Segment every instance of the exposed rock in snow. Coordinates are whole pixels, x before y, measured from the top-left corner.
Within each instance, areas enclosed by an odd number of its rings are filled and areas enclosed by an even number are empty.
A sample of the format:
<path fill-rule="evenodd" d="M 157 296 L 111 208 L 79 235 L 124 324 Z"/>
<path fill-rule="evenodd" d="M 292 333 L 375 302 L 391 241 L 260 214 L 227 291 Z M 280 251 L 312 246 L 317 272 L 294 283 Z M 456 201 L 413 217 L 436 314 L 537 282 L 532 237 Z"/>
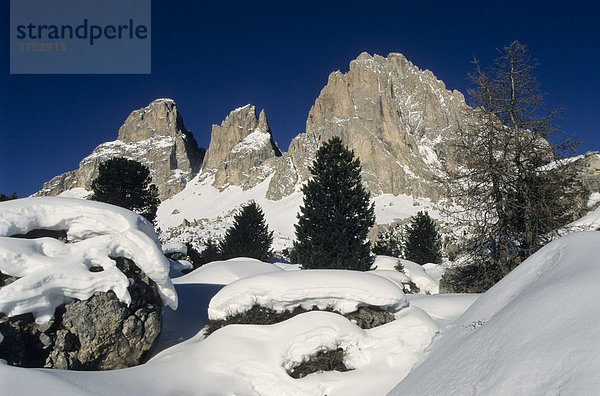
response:
<path fill-rule="evenodd" d="M 87 300 L 66 304 L 59 320 L 54 320 L 52 332 L 44 333 L 54 341 L 44 366 L 52 368 L 78 370 L 110 370 L 129 367 L 140 364 L 155 344 L 161 329 L 161 309 L 162 303 L 155 284 L 128 259 L 117 259 L 117 267 L 132 280 L 128 290 L 132 298 L 130 305 L 123 304 L 112 292 L 97 292 Z"/>
<path fill-rule="evenodd" d="M 420 265 L 411 261 L 382 255 L 378 255 L 375 260 L 373 266 L 374 270 L 370 272 L 388 279 L 398 284 L 406 284 L 412 281 L 419 289 L 419 293 L 426 294 L 439 294 L 439 281 L 444 271 L 440 265 L 432 264 Z M 403 272 L 396 271 L 395 266 L 400 262 L 404 268 Z"/>
<path fill-rule="evenodd" d="M 0 345 L 0 356 L 12 364 L 28 367 L 34 366 L 68 369 L 114 369 L 139 364 L 147 352 L 152 348 L 161 329 L 161 309 L 163 302 L 175 308 L 177 304 L 177 296 L 168 276 L 168 261 L 162 253 L 151 224 L 135 213 L 107 204 L 70 198 L 29 198 L 0 203 L 0 212 L 0 313 L 5 314 L 0 320 L 0 326 L 7 341 Z"/>

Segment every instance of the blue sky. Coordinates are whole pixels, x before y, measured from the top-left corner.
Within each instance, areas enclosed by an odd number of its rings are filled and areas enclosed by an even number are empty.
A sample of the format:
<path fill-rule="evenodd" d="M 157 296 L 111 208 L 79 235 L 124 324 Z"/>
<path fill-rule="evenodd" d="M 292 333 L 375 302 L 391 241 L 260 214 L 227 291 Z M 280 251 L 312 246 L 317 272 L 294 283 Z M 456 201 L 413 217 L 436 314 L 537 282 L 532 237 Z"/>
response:
<path fill-rule="evenodd" d="M 531 54 L 539 60 L 538 77 L 549 107 L 564 106 L 563 119 L 558 122 L 566 135 L 584 141 L 578 151 L 600 150 L 600 132 L 596 118 L 600 109 L 600 50 L 599 7 L 592 2 L 572 2 L 548 7 L 546 2 L 435 2 L 374 1 L 337 3 L 321 2 L 229 2 L 214 4 L 192 1 L 157 1 L 152 1 L 152 73 L 148 75 L 10 75 L 8 50 L 9 24 L 9 3 L 2 1 L 0 93 L 0 192 L 7 194 L 16 191 L 20 197 L 32 194 L 55 175 L 77 168 L 79 161 L 99 144 L 116 138 L 118 129 L 131 111 L 145 106 L 155 98 L 166 97 L 175 99 L 186 125 L 202 147 L 208 147 L 211 125 L 220 123 L 232 109 L 250 103 L 266 111 L 275 139 L 285 151 L 294 135 L 304 131 L 307 113 L 334 70 L 348 71 L 348 63 L 363 51 L 385 55 L 391 52 L 400 52 L 422 69 L 429 69 L 450 88 L 466 93 L 466 73 L 472 70 L 471 60 L 475 54 L 486 65 L 497 55 L 497 50 L 515 39 L 528 46 Z"/>

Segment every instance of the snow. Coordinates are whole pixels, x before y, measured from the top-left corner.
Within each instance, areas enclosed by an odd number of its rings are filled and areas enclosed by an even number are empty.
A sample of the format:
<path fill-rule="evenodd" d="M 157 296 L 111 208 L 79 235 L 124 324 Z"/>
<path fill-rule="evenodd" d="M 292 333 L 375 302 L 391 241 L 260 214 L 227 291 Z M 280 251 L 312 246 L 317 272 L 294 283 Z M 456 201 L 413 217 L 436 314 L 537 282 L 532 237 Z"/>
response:
<path fill-rule="evenodd" d="M 558 231 L 563 234 L 569 232 L 577 231 L 600 230 L 600 207 L 597 208 L 587 213 L 587 214 L 571 223 L 568 224 Z"/>
<path fill-rule="evenodd" d="M 439 293 L 439 281 L 444 271 L 440 265 L 430 263 L 423 266 L 408 260 L 395 258 L 390 256 L 378 255 L 374 261 L 372 273 L 386 278 L 398 284 L 399 282 L 406 283 L 410 281 L 414 282 L 420 290 L 420 293 L 429 294 L 435 294 Z M 395 267 L 399 261 L 404 267 L 404 272 L 398 272 Z"/>
<path fill-rule="evenodd" d="M 237 112 L 238 112 L 245 109 L 249 107 L 254 107 L 250 104 L 246 104 L 246 105 L 239 107 L 233 110 L 232 113 Z"/>
<path fill-rule="evenodd" d="M 587 203 L 587 206 L 590 208 L 599 203 L 600 201 L 600 192 L 593 192 L 590 196 Z"/>
<path fill-rule="evenodd" d="M 525 394 L 595 394 L 600 387 L 600 377 L 597 369 L 600 362 L 600 341 L 597 330 L 600 319 L 600 289 L 597 284 L 600 277 L 600 232 L 580 232 L 568 235 L 549 244 L 525 261 L 471 305 L 469 309 L 437 338 L 424 362 L 413 370 L 394 390 L 391 394 L 479 394 L 492 395 Z"/>
<path fill-rule="evenodd" d="M 265 198 L 272 176 L 270 176 L 254 187 L 245 190 L 238 186 L 230 186 L 221 191 L 213 186 L 214 176 L 199 174 L 187 184 L 183 191 L 161 203 L 157 212 L 157 223 L 163 232 L 161 236 L 162 240 L 176 240 L 180 242 L 193 242 L 201 246 L 210 238 L 214 240 L 222 236 L 227 228 L 231 227 L 235 210 L 253 199 L 265 212 L 265 218 L 270 230 L 274 231 L 273 251 L 281 251 L 292 246 L 295 235 L 296 216 L 303 201 L 303 195 L 298 186 L 294 192 L 276 201 Z M 377 224 L 388 224 L 414 216 L 420 211 L 427 211 L 433 219 L 438 219 L 442 217 L 436 205 L 428 199 L 401 195 L 383 194 L 373 198 Z M 193 225 L 181 226 L 185 219 Z"/>
<path fill-rule="evenodd" d="M 311 309 L 314 305 L 321 309 L 331 308 L 339 313 L 347 313 L 352 312 L 365 305 L 378 307 L 396 312 L 407 306 L 408 302 L 402 290 L 397 284 L 376 275 L 369 273 L 345 270 L 304 270 L 300 271 L 284 271 L 257 275 L 231 283 L 214 296 L 209 305 L 208 309 L 209 319 L 223 319 L 229 316 L 249 310 L 255 304 L 273 309 L 278 312 L 294 309 L 299 306 L 305 309 Z"/>
<path fill-rule="evenodd" d="M 59 197 L 71 198 L 88 199 L 93 195 L 93 191 L 89 191 L 82 187 L 77 187 L 63 192 L 59 194 Z"/>
<path fill-rule="evenodd" d="M 596 334 L 600 315 L 598 280 L 600 276 L 600 232 L 581 232 L 570 234 L 548 245 L 524 262 L 499 283 L 482 295 L 438 294 L 402 294 L 402 283 L 409 279 L 426 289 L 440 277 L 444 269 L 434 264 L 420 265 L 403 260 L 406 275 L 393 269 L 398 259 L 378 255 L 375 270 L 364 272 L 333 270 L 297 270 L 297 266 L 283 263 L 266 263 L 246 258 L 209 263 L 173 281 L 180 301 L 178 310 L 164 308 L 163 327 L 154 356 L 145 364 L 132 368 L 107 372 L 81 372 L 11 367 L 0 361 L 0 379 L 3 394 L 90 395 L 234 394 L 245 395 L 331 395 L 438 394 L 595 394 L 599 388 L 600 341 Z M 330 312 L 307 312 L 275 325 L 228 325 L 205 338 L 201 329 L 209 316 L 219 318 L 236 311 L 247 309 L 255 302 L 279 310 L 300 306 L 331 306 L 346 313 L 361 305 L 388 307 L 395 315 L 395 321 L 370 329 L 361 329 L 343 316 Z M 58 201 L 55 209 L 47 208 L 43 211 L 35 201 L 6 210 L 10 206 L 0 205 L 0 230 L 38 228 L 29 215 L 33 207 L 44 213 L 35 220 L 50 229 L 57 221 L 46 221 L 52 211 L 74 211 L 72 222 L 81 226 L 67 227 L 72 244 L 62 244 L 67 247 L 98 238 L 112 237 L 110 230 L 130 226 L 129 220 L 119 224 L 119 213 L 107 211 L 112 217 L 98 224 L 101 234 L 88 235 L 85 216 L 97 219 L 99 207 L 80 207 L 80 199 L 51 198 Z M 301 379 L 290 378 L 287 371 L 319 350 L 344 348 L 346 365 L 353 370 L 343 373 L 332 371 L 311 374 Z M 18 215 L 30 217 L 30 221 L 4 220 Z M 48 254 L 58 247 L 51 245 L 38 247 Z M 137 229 L 143 231 L 148 223 L 138 219 Z M 12 266 L 23 265 L 9 260 Z M 152 249 L 160 250 L 154 241 Z"/>
<path fill-rule="evenodd" d="M 224 327 L 205 339 L 198 335 L 161 352 L 144 365 L 128 369 L 108 372 L 78 372 L 36 369 L 22 369 L 0 364 L 0 375 L 4 393 L 15 394 L 78 395 L 84 394 L 105 395 L 125 394 L 130 395 L 194 394 L 208 395 L 225 394 L 254 395 L 383 395 L 422 358 L 422 354 L 437 331 L 437 326 L 421 309 L 409 307 L 403 310 L 396 321 L 368 330 L 361 329 L 340 315 L 327 312 L 309 312 L 274 325 L 265 326 L 249 325 L 233 325 Z M 285 370 L 302 361 L 305 357 L 325 348 L 343 347 L 346 351 L 346 364 L 355 370 L 343 373 L 329 372 L 311 374 L 301 379 L 292 379 Z"/>
<path fill-rule="evenodd" d="M 403 195 L 384 194 L 374 197 L 376 221 L 377 224 L 389 224 L 400 219 L 405 219 L 415 215 L 420 211 L 428 211 L 432 218 L 438 219 L 440 216 L 430 200 L 425 198 L 418 198 L 416 199 L 408 195 Z"/>
<path fill-rule="evenodd" d="M 162 244 L 162 249 L 165 254 L 169 254 L 178 253 L 187 254 L 187 247 L 184 243 L 175 241 L 171 241 Z"/>
<path fill-rule="evenodd" d="M 441 328 L 453 322 L 464 313 L 467 308 L 471 305 L 479 298 L 480 294 L 439 294 L 430 296 L 421 294 L 407 294 L 411 306 L 420 308 L 428 314 Z"/>
<path fill-rule="evenodd" d="M 209 238 L 215 239 L 223 235 L 226 229 L 232 225 L 235 209 L 252 200 L 260 205 L 265 214 L 265 218 L 270 230 L 274 230 L 274 240 L 273 249 L 279 251 L 291 245 L 295 235 L 294 225 L 303 197 L 301 192 L 297 191 L 277 201 L 268 200 L 265 196 L 269 187 L 271 176 L 253 188 L 245 190 L 238 186 L 231 186 L 221 191 L 211 185 L 214 181 L 214 176 L 198 175 L 188 183 L 184 190 L 173 197 L 161 203 L 157 213 L 158 226 L 162 229 L 168 240 L 176 239 L 182 242 L 198 237 L 204 242 Z M 182 223 L 184 219 L 190 222 L 197 220 L 200 225 L 187 227 L 180 231 L 175 231 Z"/>
<path fill-rule="evenodd" d="M 262 273 L 281 272 L 284 270 L 273 264 L 261 262 L 262 261 L 250 258 L 234 258 L 223 261 L 217 261 L 206 264 L 191 272 L 174 280 L 174 284 L 202 284 L 200 283 L 226 285 L 243 278 Z"/>
<path fill-rule="evenodd" d="M 259 150 L 266 145 L 270 146 L 271 137 L 270 133 L 257 128 L 253 132 L 248 135 L 231 150 L 231 154 L 245 155 L 249 155 L 254 151 Z"/>
<path fill-rule="evenodd" d="M 133 260 L 157 285 L 164 303 L 173 307 L 177 307 L 177 296 L 168 274 L 169 262 L 163 255 L 152 225 L 140 216 L 125 209 L 102 203 L 72 198 L 33 197 L 0 203 L 0 272 L 21 278 L 0 290 L 0 311 L 8 316 L 32 313 L 38 322 L 45 322 L 52 318 L 56 307 L 72 299 L 86 299 L 96 292 L 112 290 L 122 302 L 129 303 L 131 298 L 127 289 L 130 280 L 117 268 L 111 257 L 124 257 Z M 69 243 L 50 238 L 25 239 L 9 238 L 13 234 L 24 234 L 35 229 L 56 230 L 65 230 Z M 103 267 L 101 272 L 91 272 L 90 267 Z"/>
<path fill-rule="evenodd" d="M 552 170 L 577 161 L 585 157 L 585 155 L 580 155 L 572 157 L 566 158 L 551 162 L 538 168 L 537 167 L 537 171 L 541 171 L 540 172 Z"/>

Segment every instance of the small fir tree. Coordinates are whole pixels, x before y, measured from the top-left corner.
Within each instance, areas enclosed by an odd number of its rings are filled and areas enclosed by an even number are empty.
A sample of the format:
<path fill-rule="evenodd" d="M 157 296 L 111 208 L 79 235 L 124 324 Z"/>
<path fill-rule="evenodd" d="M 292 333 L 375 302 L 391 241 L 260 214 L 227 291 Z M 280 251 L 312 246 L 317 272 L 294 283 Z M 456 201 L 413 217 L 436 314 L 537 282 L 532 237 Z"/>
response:
<path fill-rule="evenodd" d="M 104 202 L 125 208 L 133 211 L 143 216 L 150 221 L 153 221 L 156 216 L 157 207 L 160 202 L 158 195 L 158 191 L 155 185 L 150 184 L 152 180 L 148 167 L 136 161 L 118 157 L 107 160 L 99 165 L 98 174 L 97 178 L 92 181 L 91 186 L 93 191 L 92 200 Z"/>
<path fill-rule="evenodd" d="M 383 255 L 395 257 L 402 257 L 402 228 L 399 224 L 397 226 L 387 231 L 380 232 L 378 235 L 378 238 L 373 247 L 372 252 L 377 255 Z"/>
<path fill-rule="evenodd" d="M 214 261 L 220 260 L 222 256 L 219 249 L 219 245 L 209 238 L 206 243 L 204 250 L 200 254 L 200 261 L 201 265 Z"/>
<path fill-rule="evenodd" d="M 436 225 L 427 212 L 423 212 L 419 211 L 416 216 L 412 217 L 411 223 L 406 226 L 406 237 L 404 251 L 404 258 L 422 265 L 428 263 L 441 263 L 442 256 L 441 251 L 441 237 Z"/>
<path fill-rule="evenodd" d="M 224 238 L 219 245 L 219 249 L 223 259 L 227 259 L 235 257 L 248 257 L 263 260 L 269 258 L 272 254 L 271 248 L 273 237 L 273 232 L 269 230 L 265 220 L 263 211 L 257 203 L 252 201 L 242 207 L 240 212 L 234 216 L 234 222 L 232 227 L 227 230 Z"/>
<path fill-rule="evenodd" d="M 200 252 L 190 243 L 186 243 L 187 250 L 187 254 L 194 268 L 194 269 L 199 267 L 210 262 L 221 260 L 221 254 L 219 249 L 219 245 L 213 240 L 209 238 L 204 246 L 204 250 Z"/>
<path fill-rule="evenodd" d="M 354 153 L 343 145 L 342 141 L 338 136 L 326 141 L 318 151 L 315 160 L 309 169 L 313 176 L 302 188 L 304 195 L 304 202 L 298 215 L 298 222 L 295 227 L 297 240 L 294 244 L 295 257 L 304 268 L 330 268 L 360 270 L 365 271 L 369 269 L 372 263 L 367 233 L 375 220 L 374 207 L 370 200 L 370 195 L 362 185 L 360 160 L 354 157 Z"/>

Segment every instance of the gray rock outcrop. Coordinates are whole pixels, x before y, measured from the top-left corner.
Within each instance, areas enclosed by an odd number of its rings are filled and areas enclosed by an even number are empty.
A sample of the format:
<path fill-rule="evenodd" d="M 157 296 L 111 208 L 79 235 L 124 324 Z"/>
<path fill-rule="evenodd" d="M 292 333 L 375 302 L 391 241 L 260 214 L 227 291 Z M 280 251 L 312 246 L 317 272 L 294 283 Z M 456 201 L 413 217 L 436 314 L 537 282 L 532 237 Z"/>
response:
<path fill-rule="evenodd" d="M 118 268 L 132 280 L 128 289 L 132 299 L 129 306 L 121 302 L 112 291 L 96 293 L 85 301 L 75 301 L 57 308 L 54 320 L 40 324 L 36 323 L 31 314 L 9 318 L 0 316 L 0 332 L 4 338 L 0 345 L 0 358 L 5 359 L 9 364 L 22 367 L 40 367 L 76 370 L 109 370 L 134 366 L 142 363 L 154 345 L 161 330 L 161 315 L 162 303 L 156 284 L 145 275 L 132 261 L 122 258 L 116 258 Z M 16 280 L 0 274 L 0 288 Z"/>
<path fill-rule="evenodd" d="M 340 136 L 361 160 L 363 171 L 363 180 L 368 190 L 375 195 L 384 193 L 413 195 L 438 200 L 443 193 L 442 187 L 435 182 L 434 177 L 445 166 L 448 153 L 445 137 L 464 123 L 465 112 L 469 113 L 462 94 L 457 91 L 447 91 L 443 82 L 439 80 L 428 70 L 422 71 L 400 54 L 392 53 L 385 57 L 364 53 L 351 62 L 349 73 L 334 72 L 330 74 L 327 85 L 323 89 L 309 113 L 306 126 L 306 133 L 295 138 L 290 145 L 289 153 L 302 180 L 308 178 L 308 168 L 320 144 L 334 136 Z"/>
<path fill-rule="evenodd" d="M 592 192 L 600 192 L 600 153 L 593 151 L 587 153 L 577 161 L 576 166 L 578 166 L 578 175 L 585 188 Z"/>
<path fill-rule="evenodd" d="M 181 191 L 185 186 L 200 170 L 205 150 L 199 148 L 192 134 L 186 129 L 174 101 L 170 99 L 157 99 L 144 108 L 132 112 L 118 131 L 117 140 L 99 145 L 92 153 L 81 161 L 78 169 L 57 176 L 45 184 L 36 195 L 52 196 L 73 188 L 82 187 L 89 190 L 92 180 L 96 178 L 99 164 L 108 159 L 120 156 L 140 162 L 150 169 L 153 182 L 158 188 L 160 200 L 164 200 Z"/>
<path fill-rule="evenodd" d="M 281 157 L 281 152 L 274 141 L 264 109 L 257 118 L 255 107 L 250 104 L 233 110 L 220 125 L 213 125 L 210 144 L 204 161 L 202 171 L 206 174 L 214 174 L 215 179 L 213 185 L 219 189 L 223 189 L 231 185 L 240 186 L 244 189 L 252 188 L 267 178 L 274 171 L 268 163 L 270 159 Z"/>

